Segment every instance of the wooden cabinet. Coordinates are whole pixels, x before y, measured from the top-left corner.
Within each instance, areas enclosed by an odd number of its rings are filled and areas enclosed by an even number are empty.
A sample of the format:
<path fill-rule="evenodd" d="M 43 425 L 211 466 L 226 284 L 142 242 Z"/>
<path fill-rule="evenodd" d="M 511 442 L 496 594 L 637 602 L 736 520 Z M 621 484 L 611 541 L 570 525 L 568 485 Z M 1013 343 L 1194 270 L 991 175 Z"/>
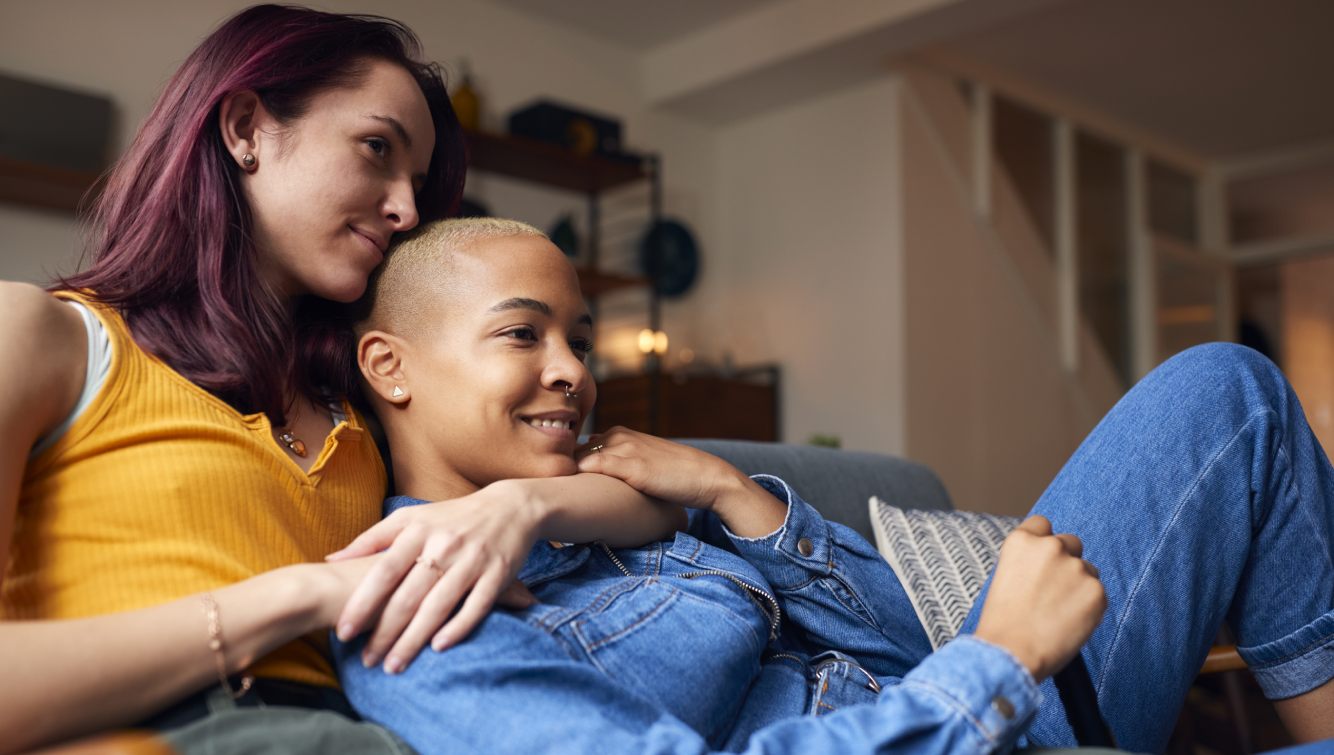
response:
<path fill-rule="evenodd" d="M 659 396 L 656 434 L 666 437 L 685 438 L 721 438 L 772 442 L 780 440 L 779 411 L 779 371 L 777 367 L 765 367 L 727 378 L 715 375 L 661 375 L 658 388 Z M 642 432 L 650 432 L 651 407 L 648 400 L 653 374 L 641 374 L 612 378 L 599 383 L 598 409 L 595 419 L 596 432 L 602 432 L 619 425 Z"/>

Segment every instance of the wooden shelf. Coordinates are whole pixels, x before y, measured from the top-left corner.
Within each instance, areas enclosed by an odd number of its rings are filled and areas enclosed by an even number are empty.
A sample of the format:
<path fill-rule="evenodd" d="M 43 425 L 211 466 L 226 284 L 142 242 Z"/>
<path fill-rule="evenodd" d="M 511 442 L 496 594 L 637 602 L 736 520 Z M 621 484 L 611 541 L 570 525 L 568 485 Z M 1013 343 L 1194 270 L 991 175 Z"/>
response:
<path fill-rule="evenodd" d="M 646 286 L 650 283 L 647 278 L 616 275 L 601 272 L 587 268 L 576 268 L 582 293 L 586 298 L 593 299 L 605 293 L 616 289 L 632 287 Z"/>
<path fill-rule="evenodd" d="M 96 195 L 89 190 L 100 190 L 98 175 L 31 163 L 0 157 L 0 201 L 15 202 L 44 208 L 76 212 L 86 194 L 90 202 Z"/>
<path fill-rule="evenodd" d="M 592 194 L 650 177 L 639 162 L 622 162 L 595 157 L 583 157 L 551 144 L 521 137 L 465 130 L 468 142 L 470 167 L 494 172 L 555 187 Z"/>

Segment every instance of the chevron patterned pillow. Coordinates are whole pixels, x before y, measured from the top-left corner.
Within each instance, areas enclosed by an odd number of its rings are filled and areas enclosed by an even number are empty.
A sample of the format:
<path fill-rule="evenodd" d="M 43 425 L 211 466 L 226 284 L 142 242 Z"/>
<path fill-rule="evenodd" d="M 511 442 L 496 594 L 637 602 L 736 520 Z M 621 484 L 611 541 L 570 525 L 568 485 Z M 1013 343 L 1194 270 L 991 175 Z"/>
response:
<path fill-rule="evenodd" d="M 969 512 L 899 509 L 874 496 L 868 501 L 877 548 L 899 578 L 934 649 L 938 649 L 956 635 L 996 563 L 1002 541 L 1021 521 L 1016 518 Z"/>

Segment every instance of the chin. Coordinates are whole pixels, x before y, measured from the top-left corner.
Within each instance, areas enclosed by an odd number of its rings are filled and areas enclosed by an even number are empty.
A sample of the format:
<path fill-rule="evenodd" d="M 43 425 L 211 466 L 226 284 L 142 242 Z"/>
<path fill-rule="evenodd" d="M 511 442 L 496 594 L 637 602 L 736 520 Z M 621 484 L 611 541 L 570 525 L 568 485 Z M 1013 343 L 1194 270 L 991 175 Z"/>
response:
<path fill-rule="evenodd" d="M 340 281 L 328 281 L 315 293 L 322 298 L 340 303 L 347 304 L 357 301 L 365 292 L 368 281 L 368 274 Z"/>
<path fill-rule="evenodd" d="M 522 470 L 516 470 L 517 474 L 509 475 L 513 478 L 548 478 L 575 475 L 578 471 L 577 465 L 572 457 L 556 454 L 550 454 L 534 459 L 529 463 L 522 465 Z"/>

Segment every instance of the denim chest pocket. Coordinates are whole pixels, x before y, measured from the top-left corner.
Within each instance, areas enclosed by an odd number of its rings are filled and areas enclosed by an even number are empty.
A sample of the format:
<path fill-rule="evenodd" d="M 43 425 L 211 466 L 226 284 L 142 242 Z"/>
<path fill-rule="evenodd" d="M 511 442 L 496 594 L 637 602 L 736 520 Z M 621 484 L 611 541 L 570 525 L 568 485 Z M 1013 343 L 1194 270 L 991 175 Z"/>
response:
<path fill-rule="evenodd" d="M 713 743 L 725 736 L 760 668 L 760 653 L 767 640 L 768 615 L 738 587 L 722 577 L 685 578 L 666 574 L 655 577 L 633 579 L 634 584 L 600 610 L 568 623 L 568 635 L 593 664 L 630 691 L 676 716 Z"/>

